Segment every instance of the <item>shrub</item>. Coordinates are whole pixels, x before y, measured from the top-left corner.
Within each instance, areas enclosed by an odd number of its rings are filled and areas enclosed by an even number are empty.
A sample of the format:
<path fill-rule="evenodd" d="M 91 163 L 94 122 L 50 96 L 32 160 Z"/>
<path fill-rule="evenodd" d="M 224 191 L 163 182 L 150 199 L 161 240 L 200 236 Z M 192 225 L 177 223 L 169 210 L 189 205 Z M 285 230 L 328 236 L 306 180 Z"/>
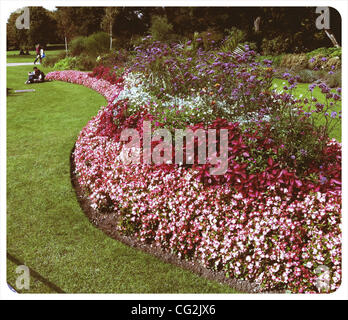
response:
<path fill-rule="evenodd" d="M 297 74 L 299 78 L 299 82 L 306 83 L 311 83 L 319 79 L 315 71 L 307 69 L 303 69 L 305 70 L 300 70 Z"/>
<path fill-rule="evenodd" d="M 307 68 L 308 64 L 308 59 L 306 55 L 307 54 L 286 54 L 282 56 L 280 64 L 281 67 L 285 67 L 291 69 L 303 69 Z"/>
<path fill-rule="evenodd" d="M 66 58 L 59 60 L 56 64 L 55 62 L 54 69 L 57 70 L 65 70 L 76 69 L 77 67 L 77 58 L 75 57 L 66 57 Z"/>
<path fill-rule="evenodd" d="M 326 74 L 325 78 L 324 78 L 326 83 L 327 83 L 329 87 L 334 88 L 341 88 L 342 86 L 342 77 L 340 69 L 339 71 L 334 72 L 332 71 Z"/>
<path fill-rule="evenodd" d="M 99 55 L 108 52 L 109 48 L 109 35 L 104 32 L 99 32 L 91 35 L 87 37 L 80 36 L 73 39 L 69 44 L 70 52 L 73 56 L 78 56 L 82 54 L 87 55 L 95 59 Z"/>
<path fill-rule="evenodd" d="M 233 52 L 237 47 L 239 45 L 244 43 L 246 39 L 246 33 L 243 31 L 233 26 L 230 30 L 226 30 L 228 33 L 227 37 L 223 40 L 221 47 L 221 50 L 225 52 Z"/>
<path fill-rule="evenodd" d="M 59 61 L 65 58 L 66 56 L 66 52 L 64 51 L 65 52 L 61 52 L 57 55 L 52 56 L 48 53 L 50 52 L 46 52 L 46 56 L 42 61 L 43 66 L 48 67 L 52 67 Z"/>
<path fill-rule="evenodd" d="M 320 55 L 332 58 L 336 57 L 341 58 L 342 50 L 342 49 L 340 46 L 339 48 L 333 47 L 328 48 L 322 47 L 320 48 L 319 48 L 307 53 L 306 54 L 309 59 L 314 57 L 315 56 L 320 54 Z"/>
<path fill-rule="evenodd" d="M 263 55 L 278 55 L 289 51 L 291 47 L 291 43 L 290 38 L 283 36 L 277 36 L 276 38 L 270 39 L 265 38 L 262 40 L 261 49 Z"/>
<path fill-rule="evenodd" d="M 110 46 L 110 42 L 109 36 L 107 33 L 103 32 L 100 32 L 92 34 L 85 39 L 85 50 L 84 52 L 85 54 L 95 58 L 100 55 L 109 51 Z"/>
<path fill-rule="evenodd" d="M 76 58 L 76 69 L 85 71 L 89 71 L 93 69 L 96 66 L 97 62 L 95 58 L 88 55 L 83 54 L 77 57 Z"/>
<path fill-rule="evenodd" d="M 77 56 L 81 54 L 86 51 L 86 37 L 82 36 L 78 36 L 71 40 L 71 41 L 69 44 L 69 49 L 70 53 L 74 56 Z"/>
<path fill-rule="evenodd" d="M 330 54 L 330 51 L 326 51 L 320 50 L 316 51 L 316 50 L 311 53 L 315 53 L 315 55 L 310 55 L 311 57 L 309 60 L 309 66 L 311 69 L 318 70 L 322 69 L 327 70 L 337 70 L 341 68 L 341 60 L 340 55 L 336 52 L 340 52 L 339 50 L 337 51 L 332 51 Z"/>
<path fill-rule="evenodd" d="M 173 30 L 173 25 L 169 23 L 167 17 L 165 16 L 160 16 L 156 15 L 152 17 L 151 21 L 151 25 L 149 31 L 154 41 L 167 41 L 171 34 Z"/>

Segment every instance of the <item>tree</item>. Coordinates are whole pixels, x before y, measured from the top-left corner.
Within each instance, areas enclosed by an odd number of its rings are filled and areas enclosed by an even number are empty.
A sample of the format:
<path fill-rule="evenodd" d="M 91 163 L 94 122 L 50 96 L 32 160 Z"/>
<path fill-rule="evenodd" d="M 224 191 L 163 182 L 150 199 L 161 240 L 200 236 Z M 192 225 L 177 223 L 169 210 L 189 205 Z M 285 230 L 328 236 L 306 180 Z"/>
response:
<path fill-rule="evenodd" d="M 30 21 L 29 29 L 17 29 L 16 25 L 16 21 L 18 17 L 21 13 L 18 11 L 11 14 L 8 20 L 7 25 L 7 43 L 8 47 L 21 48 L 30 46 L 34 46 L 35 44 L 39 43 L 44 47 L 47 43 L 55 41 L 56 37 L 56 21 L 52 16 L 50 12 L 42 7 L 29 7 Z"/>
<path fill-rule="evenodd" d="M 17 13 L 17 11 L 12 13 L 11 14 L 7 22 L 7 48 L 19 49 L 28 46 L 28 38 L 29 30 L 27 29 L 17 29 L 16 25 L 16 21 L 17 19 L 20 15 L 20 9 Z"/>
<path fill-rule="evenodd" d="M 101 31 L 101 21 L 103 17 L 105 11 L 103 7 L 57 7 L 55 14 L 56 19 L 58 24 L 58 34 L 59 38 L 65 42 L 66 52 L 68 43 L 76 36 L 88 36 L 94 33 Z"/>
<path fill-rule="evenodd" d="M 28 40 L 31 45 L 34 45 L 38 43 L 45 47 L 47 43 L 53 42 L 56 38 L 56 34 L 57 22 L 53 19 L 48 10 L 42 7 L 29 7 L 30 11 L 30 28 L 28 31 Z"/>
<path fill-rule="evenodd" d="M 104 31 L 109 33 L 110 39 L 110 52 L 112 49 L 112 43 L 113 31 L 112 33 L 113 23 L 115 18 L 118 14 L 119 13 L 119 9 L 116 7 L 106 7 L 104 16 L 101 22 L 101 26 Z"/>
<path fill-rule="evenodd" d="M 71 7 L 58 7 L 56 12 L 55 13 L 57 24 L 58 32 L 58 36 L 63 40 L 64 40 L 66 53 L 67 55 L 68 49 L 68 43 L 76 33 L 76 28 L 74 23 L 71 23 L 73 16 L 73 8 Z"/>

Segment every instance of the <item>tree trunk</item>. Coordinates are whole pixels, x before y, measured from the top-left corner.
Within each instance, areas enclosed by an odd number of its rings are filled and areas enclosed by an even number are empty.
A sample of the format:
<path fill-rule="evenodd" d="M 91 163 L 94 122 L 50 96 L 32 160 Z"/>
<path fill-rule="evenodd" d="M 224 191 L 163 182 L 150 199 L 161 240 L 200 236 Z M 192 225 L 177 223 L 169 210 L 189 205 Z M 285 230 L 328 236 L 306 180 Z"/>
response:
<path fill-rule="evenodd" d="M 254 30 L 257 34 L 260 30 L 260 27 L 261 17 L 257 17 L 254 21 Z"/>
<path fill-rule="evenodd" d="M 110 52 L 112 49 L 112 23 L 110 20 Z"/>
<path fill-rule="evenodd" d="M 67 39 L 65 35 L 65 44 L 66 56 L 68 54 L 68 50 Z"/>
<path fill-rule="evenodd" d="M 329 33 L 326 29 L 325 32 L 327 36 L 328 36 L 332 43 L 334 47 L 335 47 L 339 48 L 340 46 L 337 41 L 335 37 L 332 33 Z"/>

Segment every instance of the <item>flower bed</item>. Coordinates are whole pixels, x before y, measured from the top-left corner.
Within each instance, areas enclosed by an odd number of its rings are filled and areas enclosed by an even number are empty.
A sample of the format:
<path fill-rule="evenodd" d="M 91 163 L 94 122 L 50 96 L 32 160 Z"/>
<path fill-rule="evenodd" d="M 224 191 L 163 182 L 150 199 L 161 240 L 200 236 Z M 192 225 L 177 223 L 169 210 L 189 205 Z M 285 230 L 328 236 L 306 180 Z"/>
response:
<path fill-rule="evenodd" d="M 113 85 L 102 79 L 93 78 L 84 73 L 73 71 L 48 73 L 48 78 L 82 84 L 99 92 L 107 98 L 108 102 L 81 132 L 75 146 L 74 159 L 79 184 L 91 201 L 94 208 L 100 212 L 116 212 L 119 218 L 117 229 L 121 234 L 134 236 L 144 243 L 162 248 L 184 259 L 193 259 L 209 269 L 224 272 L 227 277 L 246 280 L 259 284 L 263 290 L 289 290 L 293 292 L 319 292 L 317 267 L 324 266 L 330 269 L 329 292 L 339 288 L 341 277 L 341 145 L 332 139 L 322 148 L 323 160 L 319 167 L 315 161 L 302 172 L 296 164 L 295 156 L 289 154 L 290 167 L 285 167 L 283 146 L 271 137 L 272 128 L 266 120 L 257 121 L 255 127 L 245 128 L 238 122 L 233 122 L 217 118 L 208 124 L 201 122 L 198 115 L 197 122 L 187 125 L 191 129 L 204 128 L 226 129 L 229 133 L 229 170 L 222 176 L 215 177 L 208 174 L 209 165 L 188 164 L 177 165 L 171 164 L 151 165 L 141 162 L 137 164 L 124 164 L 123 143 L 119 140 L 123 128 L 136 128 L 142 134 L 143 120 L 151 121 L 155 128 L 163 127 L 166 120 L 153 112 L 153 101 L 142 101 L 140 106 L 129 105 L 133 94 L 124 94 L 132 91 L 125 80 L 124 88 L 119 84 Z M 287 93 L 273 93 L 272 100 L 289 102 L 291 98 Z M 259 160 L 258 154 L 268 154 L 266 160 Z M 270 69 L 261 69 L 268 73 Z M 140 84 L 135 87 L 142 90 Z"/>

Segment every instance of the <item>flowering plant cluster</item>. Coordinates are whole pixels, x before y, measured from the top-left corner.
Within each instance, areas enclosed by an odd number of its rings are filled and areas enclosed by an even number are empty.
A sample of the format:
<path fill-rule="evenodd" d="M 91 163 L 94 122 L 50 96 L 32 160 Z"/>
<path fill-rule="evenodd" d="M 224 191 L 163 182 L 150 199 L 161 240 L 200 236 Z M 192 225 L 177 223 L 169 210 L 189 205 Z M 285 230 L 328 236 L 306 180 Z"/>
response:
<path fill-rule="evenodd" d="M 309 164 L 314 163 L 319 166 L 323 160 L 324 150 L 331 132 L 340 122 L 341 88 L 334 92 L 324 83 L 309 86 L 307 98 L 295 98 L 292 93 L 296 89 L 298 77 L 285 72 L 282 77 L 286 80 L 283 87 L 277 90 L 272 85 L 275 71 L 272 67 L 272 61 L 267 59 L 260 62 L 255 61 L 255 52 L 246 45 L 236 53 L 216 50 L 206 51 L 195 47 L 191 41 L 184 44 L 169 44 L 157 42 L 150 42 L 145 38 L 144 44 L 136 48 L 137 54 L 128 73 L 124 75 L 124 89 L 115 101 L 128 100 L 127 115 L 134 115 L 146 105 L 148 110 L 156 119 L 156 124 L 162 124 L 167 128 L 186 128 L 188 124 L 195 125 L 203 122 L 206 126 L 217 118 L 222 118 L 232 122 L 238 122 L 247 130 L 259 130 L 260 125 L 268 130 L 267 136 L 280 147 L 275 158 L 284 165 L 304 175 Z M 319 88 L 325 101 L 318 101 L 312 94 L 315 85 Z M 260 165 L 264 166 L 268 158 L 261 155 Z"/>
<path fill-rule="evenodd" d="M 256 282 L 265 290 L 289 290 L 293 292 L 317 292 L 317 267 L 326 265 L 332 272 L 329 284 L 329 291 L 337 290 L 341 280 L 341 202 L 340 177 L 335 177 L 340 170 L 340 144 L 332 140 L 327 147 L 327 152 L 332 154 L 333 166 L 328 163 L 317 172 L 322 179 L 316 184 L 298 179 L 294 173 L 281 168 L 270 159 L 267 167 L 263 172 L 249 173 L 245 162 L 234 160 L 233 170 L 224 177 L 230 179 L 229 183 L 215 184 L 205 184 L 199 167 L 190 167 L 170 165 L 153 166 L 141 163 L 125 165 L 123 161 L 123 147 L 117 137 L 119 128 L 110 121 L 115 109 L 118 113 L 125 107 L 118 101 L 116 105 L 110 104 L 104 109 L 83 129 L 77 142 L 74 155 L 78 179 L 95 208 L 103 212 L 116 211 L 119 217 L 118 230 L 122 233 L 135 236 L 141 241 L 166 249 L 185 259 L 195 258 L 208 268 L 225 272 L 227 276 Z M 236 132 L 232 139 L 236 155 L 248 157 L 248 149 L 243 142 L 244 137 L 234 124 L 230 129 Z M 142 120 L 151 118 L 144 111 L 136 118 L 124 120 L 137 129 Z"/>
<path fill-rule="evenodd" d="M 184 259 L 194 259 L 210 269 L 225 272 L 225 276 L 257 282 L 263 290 L 289 290 L 293 292 L 319 292 L 317 269 L 324 265 L 331 271 L 325 291 L 335 291 L 341 283 L 341 144 L 328 137 L 331 123 L 340 117 L 331 113 L 335 103 L 340 100 L 339 92 L 333 93 L 323 84 L 319 84 L 327 99 L 323 105 L 314 100 L 296 99 L 290 94 L 297 80 L 286 75 L 289 85 L 280 92 L 270 90 L 273 71 L 270 60 L 257 65 L 251 57 L 255 54 L 247 48 L 244 55 L 228 56 L 198 50 L 196 54 L 190 53 L 189 44 L 180 47 L 155 44 L 148 48 L 140 48 L 133 68 L 116 84 L 76 71 L 55 72 L 48 74 L 48 78 L 81 84 L 98 91 L 106 97 L 108 102 L 81 132 L 75 146 L 74 157 L 78 181 L 95 208 L 101 212 L 115 211 L 119 218 L 118 232 L 136 237 L 141 241 L 167 250 Z M 190 165 L 185 162 L 179 165 L 171 163 L 156 165 L 143 163 L 125 163 L 124 144 L 119 138 L 124 128 L 137 129 L 143 142 L 142 123 L 146 120 L 153 124 L 152 130 L 166 127 L 185 126 L 191 129 L 216 129 L 218 133 L 223 129 L 228 130 L 228 169 L 224 175 L 214 176 L 209 173 L 210 163 L 199 165 L 196 160 Z M 291 141 L 277 136 L 291 129 L 295 136 Z M 320 156 L 314 161 L 307 155 L 320 146 Z M 323 117 L 324 124 L 315 126 L 315 118 Z M 219 100 L 223 107 L 217 108 Z M 143 150 L 135 150 L 142 155 Z"/>
<path fill-rule="evenodd" d="M 202 100 L 204 107 L 204 111 L 208 110 L 205 121 L 209 122 L 215 117 L 220 117 L 229 120 L 234 120 L 239 117 L 246 119 L 250 118 L 259 109 L 259 105 L 266 105 L 269 99 L 268 95 L 261 94 L 270 88 L 274 71 L 270 66 L 272 61 L 255 62 L 254 56 L 257 54 L 246 45 L 243 53 L 236 54 L 222 51 L 205 51 L 201 48 L 196 49 L 191 41 L 184 44 L 168 44 L 155 41 L 143 45 L 136 48 L 137 54 L 129 71 L 139 71 L 143 78 L 143 82 L 152 96 L 157 97 L 164 101 L 173 100 L 172 97 L 185 99 L 192 98 Z"/>
<path fill-rule="evenodd" d="M 99 79 L 103 79 L 107 81 L 112 84 L 120 84 L 123 82 L 123 78 L 119 77 L 115 71 L 108 67 L 106 67 L 102 65 L 98 65 L 98 66 L 94 68 L 92 72 L 88 74 L 90 77 Z"/>

